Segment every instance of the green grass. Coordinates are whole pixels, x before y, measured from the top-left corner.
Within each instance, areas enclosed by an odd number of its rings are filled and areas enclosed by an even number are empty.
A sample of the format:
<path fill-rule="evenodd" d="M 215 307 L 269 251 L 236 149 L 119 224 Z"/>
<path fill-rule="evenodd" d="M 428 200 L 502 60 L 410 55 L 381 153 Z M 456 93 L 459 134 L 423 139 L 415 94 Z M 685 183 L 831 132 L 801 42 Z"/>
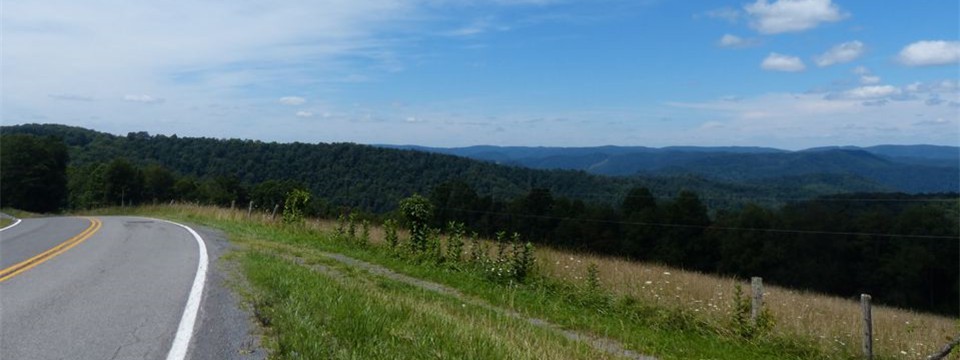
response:
<path fill-rule="evenodd" d="M 21 210 L 10 208 L 1 208 L 0 212 L 10 215 L 16 218 L 23 219 L 37 217 L 42 215 L 33 213 Z"/>
<path fill-rule="evenodd" d="M 247 252 L 242 258 L 242 268 L 256 292 L 255 311 L 259 320 L 266 326 L 276 359 L 418 359 L 433 358 L 456 359 L 539 359 L 546 358 L 599 359 L 605 356 L 588 347 L 527 323 L 398 282 L 357 273 L 342 272 L 343 278 L 338 279 L 262 252 Z"/>
<path fill-rule="evenodd" d="M 396 272 L 446 285 L 472 298 L 534 318 L 544 319 L 568 329 L 615 339 L 631 350 L 663 359 L 806 359 L 854 358 L 853 354 L 825 353 L 805 339 L 764 337 L 744 339 L 699 319 L 696 314 L 680 310 L 659 308 L 627 298 L 618 298 L 586 289 L 585 284 L 573 284 L 537 276 L 526 284 L 500 284 L 487 280 L 481 273 L 428 263 L 417 263 L 397 257 L 388 249 L 372 246 L 365 247 L 339 240 L 329 234 L 292 227 L 216 218 L 210 211 L 187 211 L 178 208 L 160 207 L 133 210 L 140 214 L 205 225 L 221 229 L 240 249 L 230 258 L 241 263 L 242 272 L 252 286 L 247 295 L 267 329 L 267 344 L 278 358 L 599 358 L 605 354 L 597 353 L 581 342 L 572 342 L 554 331 L 532 326 L 526 322 L 462 302 L 453 297 L 427 291 L 351 268 L 322 256 L 321 252 L 339 253 L 388 268 Z M 290 256 L 301 259 L 307 264 L 320 264 L 341 274 L 340 279 L 289 261 Z"/>

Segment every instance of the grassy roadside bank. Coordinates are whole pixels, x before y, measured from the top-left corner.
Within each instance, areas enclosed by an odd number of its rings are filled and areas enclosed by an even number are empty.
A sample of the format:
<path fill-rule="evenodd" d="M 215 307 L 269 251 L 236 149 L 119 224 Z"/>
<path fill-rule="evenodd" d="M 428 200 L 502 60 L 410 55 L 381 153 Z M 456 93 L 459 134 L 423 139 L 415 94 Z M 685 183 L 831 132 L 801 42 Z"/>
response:
<path fill-rule="evenodd" d="M 120 211 L 201 224 L 222 229 L 242 249 L 230 257 L 239 261 L 253 288 L 250 296 L 270 334 L 268 342 L 279 358 L 309 358 L 308 353 L 324 358 L 363 358 L 396 357 L 397 352 L 419 355 L 410 358 L 436 357 L 471 358 L 603 358 L 609 355 L 515 319 L 505 318 L 440 294 L 428 294 L 373 274 L 330 262 L 321 253 L 337 253 L 380 265 L 401 273 L 453 287 L 466 295 L 528 317 L 545 319 L 565 328 L 614 339 L 633 350 L 665 359 L 709 358 L 714 359 L 819 358 L 856 358 L 856 346 L 823 347 L 813 336 L 788 336 L 772 333 L 746 340 L 724 326 L 722 321 L 681 306 L 652 302 L 637 296 L 607 290 L 611 278 L 604 276 L 604 289 L 589 288 L 583 278 L 558 276 L 540 259 L 541 274 L 526 284 L 500 284 L 487 280 L 482 274 L 446 265 L 411 262 L 398 257 L 376 242 L 383 235 L 375 228 L 372 233 L 373 245 L 361 246 L 353 242 L 339 240 L 329 232 L 332 223 L 310 223 L 304 227 L 279 226 L 259 218 L 247 219 L 245 213 L 219 209 L 180 206 L 106 210 L 105 214 Z M 320 264 L 340 275 L 308 270 L 304 264 Z M 880 358 L 916 358 L 884 349 Z M 465 344 L 472 344 L 472 351 L 458 352 Z M 301 264 L 289 260 L 290 255 L 302 260 Z M 328 299 L 347 299 L 339 303 Z M 359 321 L 367 325 L 349 325 Z"/>

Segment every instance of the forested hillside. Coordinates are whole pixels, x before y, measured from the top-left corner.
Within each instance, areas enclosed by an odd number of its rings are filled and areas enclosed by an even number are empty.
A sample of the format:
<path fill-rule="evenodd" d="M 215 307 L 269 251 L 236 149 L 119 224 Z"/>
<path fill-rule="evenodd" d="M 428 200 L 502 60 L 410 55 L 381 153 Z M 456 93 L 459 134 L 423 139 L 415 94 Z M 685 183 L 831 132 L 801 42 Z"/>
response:
<path fill-rule="evenodd" d="M 651 176 L 680 175 L 695 175 L 726 182 L 737 182 L 794 177 L 829 175 L 835 176 L 828 184 L 850 190 L 868 191 L 855 182 L 846 182 L 853 177 L 885 187 L 890 190 L 915 193 L 924 192 L 955 191 L 960 187 L 960 148 L 945 146 L 919 145 L 900 146 L 883 145 L 870 147 L 823 147 L 794 152 L 770 148 L 748 147 L 670 147 L 660 148 L 607 146 L 579 148 L 478 146 L 461 148 L 436 148 L 409 146 L 394 147 L 461 156 L 504 164 L 510 164 L 538 169 L 556 169 L 581 170 L 596 174 L 622 176 L 646 175 Z"/>

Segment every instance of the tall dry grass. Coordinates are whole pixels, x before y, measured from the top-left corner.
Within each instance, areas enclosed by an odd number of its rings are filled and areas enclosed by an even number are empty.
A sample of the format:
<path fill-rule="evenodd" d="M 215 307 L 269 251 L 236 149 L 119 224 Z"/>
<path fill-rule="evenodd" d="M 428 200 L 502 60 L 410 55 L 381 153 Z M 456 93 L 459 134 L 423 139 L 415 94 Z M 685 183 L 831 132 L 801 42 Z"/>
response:
<path fill-rule="evenodd" d="M 536 251 L 536 261 L 539 270 L 546 276 L 577 283 L 584 283 L 588 265 L 596 263 L 602 288 L 616 295 L 627 296 L 658 306 L 679 308 L 699 314 L 708 322 L 722 325 L 729 321 L 732 310 L 735 279 L 613 257 L 582 253 L 539 246 Z M 767 285 L 764 289 L 765 306 L 770 310 L 775 320 L 773 331 L 776 335 L 804 337 L 816 342 L 827 351 L 854 354 L 860 352 L 862 319 L 859 301 L 855 300 Z M 911 359 L 924 359 L 948 342 L 947 337 L 956 336 L 960 330 L 960 320 L 947 317 L 876 305 L 873 309 L 874 333 L 874 349 L 877 354 L 889 357 Z M 214 217 L 221 220 L 280 222 L 269 214 L 257 213 L 248 218 L 245 211 L 177 204 L 176 209 Z M 306 227 L 314 230 L 331 232 L 336 230 L 336 221 L 311 219 L 305 222 Z M 384 242 L 384 230 L 372 225 L 370 242 L 376 244 Z M 875 299 L 882 299 L 883 294 L 872 294 Z M 750 284 L 742 282 L 747 293 Z M 402 231 L 401 238 L 407 237 Z"/>

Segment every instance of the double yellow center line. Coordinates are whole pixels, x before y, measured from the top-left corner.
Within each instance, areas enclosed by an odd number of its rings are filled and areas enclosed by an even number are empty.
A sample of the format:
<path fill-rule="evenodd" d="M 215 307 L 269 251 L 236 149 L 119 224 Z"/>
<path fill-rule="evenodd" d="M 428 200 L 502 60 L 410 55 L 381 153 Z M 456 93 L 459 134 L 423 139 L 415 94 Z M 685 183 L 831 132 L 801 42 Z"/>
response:
<path fill-rule="evenodd" d="M 86 240 L 98 231 L 102 225 L 101 221 L 95 218 L 84 218 L 90 221 L 90 226 L 80 233 L 58 245 L 28 259 L 6 268 L 0 271 L 0 282 L 3 282 L 46 261 L 61 254 Z"/>

